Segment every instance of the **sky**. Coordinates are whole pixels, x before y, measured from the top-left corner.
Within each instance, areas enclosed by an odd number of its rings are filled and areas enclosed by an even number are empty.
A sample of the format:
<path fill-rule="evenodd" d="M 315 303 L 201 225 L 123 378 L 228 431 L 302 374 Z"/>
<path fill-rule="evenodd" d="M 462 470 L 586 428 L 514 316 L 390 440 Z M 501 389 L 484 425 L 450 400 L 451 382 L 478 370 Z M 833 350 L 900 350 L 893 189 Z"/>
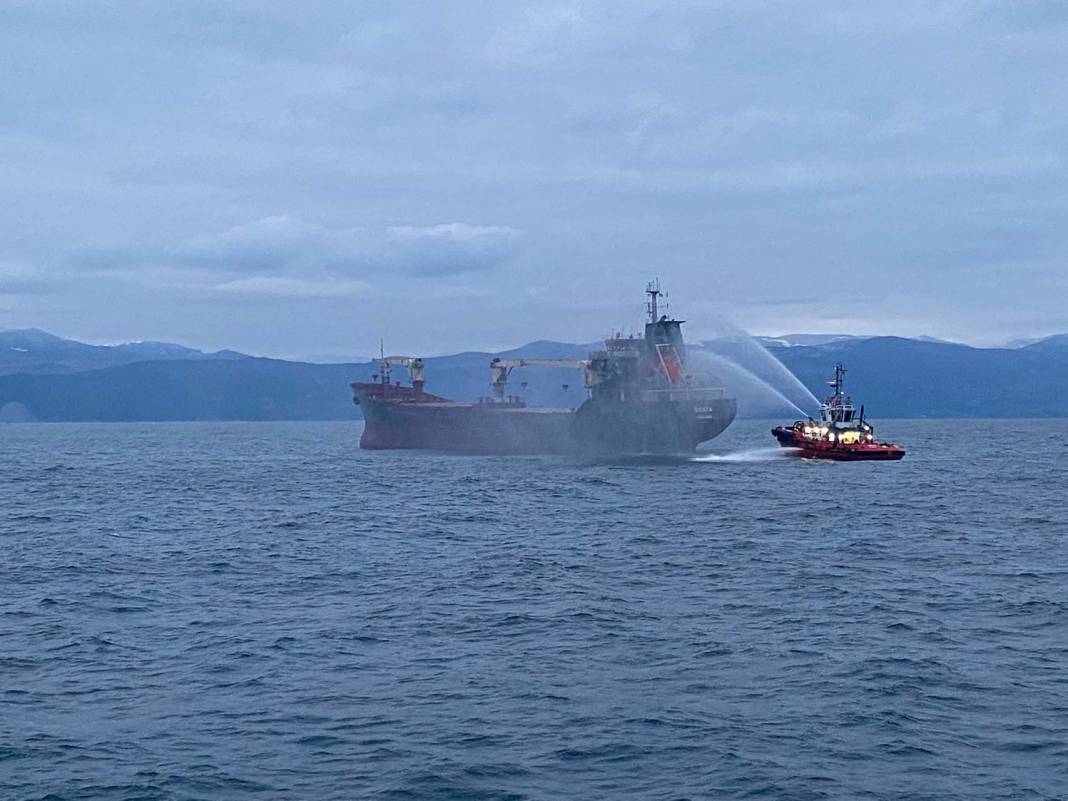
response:
<path fill-rule="evenodd" d="M 658 276 L 692 340 L 714 332 L 724 315 L 754 333 L 822 332 L 937 336 L 981 345 L 1068 330 L 1068 5 L 1058 0 L 883 2 L 451 2 L 128 2 L 0 0 L 0 328 L 36 327 L 89 342 L 159 340 L 293 358 L 337 361 L 386 349 L 420 355 L 511 346 L 539 338 L 584 342 L 640 325 L 645 281 Z"/>

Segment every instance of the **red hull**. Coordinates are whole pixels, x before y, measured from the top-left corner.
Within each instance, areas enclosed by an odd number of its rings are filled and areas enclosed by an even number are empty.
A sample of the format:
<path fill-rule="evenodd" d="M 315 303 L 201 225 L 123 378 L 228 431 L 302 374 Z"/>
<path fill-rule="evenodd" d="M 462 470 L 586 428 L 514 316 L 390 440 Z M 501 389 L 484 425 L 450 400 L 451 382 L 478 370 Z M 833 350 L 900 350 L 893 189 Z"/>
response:
<path fill-rule="evenodd" d="M 892 461 L 902 459 L 906 452 L 898 443 L 855 443 L 847 444 L 835 443 L 825 440 L 812 440 L 791 428 L 779 427 L 771 430 L 782 447 L 796 449 L 796 455 L 800 458 L 809 458 L 842 461 Z"/>

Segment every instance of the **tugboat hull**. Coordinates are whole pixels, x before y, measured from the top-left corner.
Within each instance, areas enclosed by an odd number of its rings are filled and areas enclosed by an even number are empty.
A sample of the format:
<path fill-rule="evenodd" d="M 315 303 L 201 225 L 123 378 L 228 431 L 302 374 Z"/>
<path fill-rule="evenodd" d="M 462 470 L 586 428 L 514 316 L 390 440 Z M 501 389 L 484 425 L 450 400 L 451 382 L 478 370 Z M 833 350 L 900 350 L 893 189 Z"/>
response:
<path fill-rule="evenodd" d="M 902 459 L 907 451 L 896 443 L 861 442 L 844 444 L 835 443 L 825 440 L 810 440 L 798 435 L 794 429 L 785 427 L 776 427 L 771 431 L 782 447 L 792 449 L 798 458 L 822 459 L 838 461 L 894 461 Z"/>

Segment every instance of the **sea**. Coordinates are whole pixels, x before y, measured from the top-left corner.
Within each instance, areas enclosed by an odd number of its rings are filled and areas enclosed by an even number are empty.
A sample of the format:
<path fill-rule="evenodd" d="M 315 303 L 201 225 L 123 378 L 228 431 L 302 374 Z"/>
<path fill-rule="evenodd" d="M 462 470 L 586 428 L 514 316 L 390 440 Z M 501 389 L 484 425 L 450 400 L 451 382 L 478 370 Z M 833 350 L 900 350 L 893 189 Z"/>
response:
<path fill-rule="evenodd" d="M 0 426 L 0 799 L 153 801 L 161 799 L 1066 799 L 1068 790 L 1068 421 L 1064 420 L 882 420 L 877 431 L 909 449 L 902 463 L 815 463 L 782 457 L 764 421 L 738 421 L 699 456 L 592 461 L 554 457 L 460 457 L 421 452 L 359 451 L 359 423 L 22 424 Z"/>

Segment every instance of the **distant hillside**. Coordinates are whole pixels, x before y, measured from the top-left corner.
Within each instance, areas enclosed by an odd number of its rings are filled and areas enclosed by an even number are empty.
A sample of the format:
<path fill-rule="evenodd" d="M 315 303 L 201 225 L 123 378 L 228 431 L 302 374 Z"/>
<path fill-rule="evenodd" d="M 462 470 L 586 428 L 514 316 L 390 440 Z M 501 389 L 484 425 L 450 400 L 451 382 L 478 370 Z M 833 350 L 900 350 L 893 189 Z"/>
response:
<path fill-rule="evenodd" d="M 865 338 L 860 336 L 840 334 L 787 334 L 778 336 L 759 336 L 753 337 L 759 342 L 768 347 L 817 346 L 834 342 Z"/>
<path fill-rule="evenodd" d="M 352 403 L 351 381 L 370 381 L 377 370 L 376 364 L 315 364 L 249 357 L 226 359 L 202 356 L 187 360 L 145 361 L 80 372 L 0 375 L 0 422 L 43 421 L 315 420 L 360 418 L 359 409 Z M 494 355 L 507 357 L 578 358 L 588 352 L 588 346 L 542 341 L 501 353 L 471 352 L 426 359 L 426 379 L 434 391 L 458 399 L 474 400 L 489 393 L 489 364 Z M 581 374 L 562 368 L 525 368 L 535 375 L 515 376 L 514 389 L 536 405 L 575 406 L 584 399 Z M 394 378 L 408 380 L 403 370 L 398 370 Z M 533 379 L 525 390 L 520 383 L 527 378 Z"/>
<path fill-rule="evenodd" d="M 974 348 L 962 345 L 886 337 L 834 342 L 817 347 L 770 348 L 771 352 L 820 398 L 826 393 L 826 383 L 837 360 L 847 366 L 847 388 L 873 417 L 1068 417 L 1068 336 L 1058 342 L 1051 338 L 1022 348 Z"/>
<path fill-rule="evenodd" d="M 357 419 L 360 410 L 351 403 L 350 382 L 371 379 L 377 369 L 374 363 L 314 364 L 248 357 L 237 354 L 206 354 L 176 346 L 144 344 L 102 348 L 59 340 L 41 332 L 0 332 L 21 335 L 21 342 L 37 346 L 39 370 L 0 376 L 0 421 L 40 420 L 45 421 L 295 420 Z M 984 349 L 955 344 L 890 337 L 859 338 L 833 337 L 818 344 L 771 345 L 768 350 L 820 398 L 837 360 L 847 364 L 847 388 L 874 419 L 892 417 L 1068 417 L 1068 336 L 1049 338 L 1023 347 Z M 516 358 L 581 358 L 591 346 L 541 340 L 504 353 L 471 352 L 426 359 L 427 386 L 433 392 L 462 401 L 488 395 L 489 363 L 494 355 Z M 534 405 L 575 407 L 584 399 L 581 373 L 565 368 L 526 367 L 512 372 L 509 389 Z M 722 373 L 729 390 L 740 398 L 742 416 L 792 415 L 771 390 L 755 389 L 740 370 Z M 779 368 L 752 340 L 739 339 L 717 344 L 718 352 L 746 366 L 781 390 L 786 385 L 774 375 Z M 92 358 L 129 361 L 95 369 L 75 369 L 90 353 Z M 403 369 L 394 378 L 406 380 Z"/>
<path fill-rule="evenodd" d="M 880 338 L 872 335 L 824 334 L 787 334 L 776 336 L 758 336 L 752 337 L 766 347 L 780 347 L 817 346 L 869 339 Z M 939 343 L 944 344 L 958 344 L 947 340 L 924 335 L 908 338 L 914 341 Z M 1039 340 L 1030 340 L 1025 342 L 1011 343 L 1007 347 L 1013 347 L 1022 344 L 1030 344 Z"/>
<path fill-rule="evenodd" d="M 1024 349 L 1046 352 L 1054 352 L 1058 350 L 1068 350 L 1068 334 L 1058 334 L 1033 341 L 1023 346 Z"/>
<path fill-rule="evenodd" d="M 174 344 L 158 342 L 138 342 L 109 346 L 92 345 L 62 338 L 37 329 L 0 330 L 0 375 L 19 373 L 70 373 L 151 360 L 243 359 L 245 355 L 232 351 L 208 353 Z"/>
<path fill-rule="evenodd" d="M 348 384 L 356 369 L 349 365 L 316 365 L 255 358 L 235 360 L 200 360 L 142 362 L 80 373 L 0 376 L 0 417 L 15 419 L 21 416 L 41 421 L 127 421 L 340 419 L 353 416 Z"/>

